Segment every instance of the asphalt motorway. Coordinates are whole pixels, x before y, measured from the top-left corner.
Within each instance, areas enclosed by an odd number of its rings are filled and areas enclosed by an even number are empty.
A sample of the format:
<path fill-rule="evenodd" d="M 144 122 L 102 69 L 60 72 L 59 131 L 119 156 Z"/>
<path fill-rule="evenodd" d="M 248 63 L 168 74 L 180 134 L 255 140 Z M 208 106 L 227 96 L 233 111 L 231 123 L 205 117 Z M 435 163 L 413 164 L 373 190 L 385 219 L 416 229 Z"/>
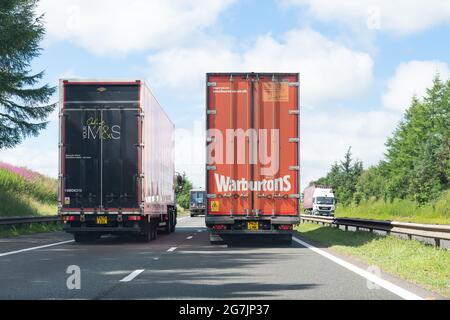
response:
<path fill-rule="evenodd" d="M 258 244 L 210 245 L 203 217 L 179 219 L 176 232 L 169 235 L 159 235 L 157 240 L 146 244 L 124 237 L 105 237 L 93 244 L 78 244 L 73 242 L 71 236 L 62 232 L 24 236 L 16 238 L 0 239 L 0 299 L 384 299 L 402 299 L 396 292 L 374 284 L 359 274 L 304 245 L 295 241 L 290 246 L 265 243 Z M 73 274 L 66 272 L 74 267 L 80 269 L 79 288 L 68 289 L 68 278 Z"/>

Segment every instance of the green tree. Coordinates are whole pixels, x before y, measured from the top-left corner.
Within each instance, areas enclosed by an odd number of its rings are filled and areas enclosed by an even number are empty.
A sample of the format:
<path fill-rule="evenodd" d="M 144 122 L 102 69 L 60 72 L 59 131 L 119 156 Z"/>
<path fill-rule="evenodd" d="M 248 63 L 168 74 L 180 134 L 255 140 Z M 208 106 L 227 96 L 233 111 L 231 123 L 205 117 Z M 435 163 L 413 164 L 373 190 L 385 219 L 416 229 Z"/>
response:
<path fill-rule="evenodd" d="M 326 176 L 315 181 L 309 184 L 324 185 L 328 185 L 333 187 L 335 195 L 339 202 L 347 205 L 351 202 L 356 191 L 356 183 L 363 170 L 363 166 L 361 161 L 352 159 L 351 147 L 349 147 L 345 155 L 343 160 L 338 163 L 335 162 Z"/>
<path fill-rule="evenodd" d="M 385 199 L 386 180 L 387 179 L 384 168 L 386 163 L 382 162 L 381 161 L 379 165 L 370 167 L 366 170 L 364 170 L 357 180 L 356 187 L 356 192 L 354 196 L 355 203 L 358 204 L 362 201 L 367 201 L 371 199 L 378 200 L 382 198 Z"/>
<path fill-rule="evenodd" d="M 176 190 L 176 194 L 177 204 L 181 206 L 182 208 L 187 209 L 189 208 L 189 193 L 193 186 L 191 181 L 187 177 L 186 173 L 182 173 L 182 180 L 181 184 Z"/>
<path fill-rule="evenodd" d="M 445 83 L 440 80 L 439 75 L 435 76 L 432 87 L 428 89 L 423 100 L 413 97 L 411 105 L 407 110 L 403 119 L 386 143 L 387 149 L 386 155 L 389 180 L 386 186 L 386 191 L 390 199 L 397 198 L 410 198 L 416 200 L 420 205 L 435 199 L 439 196 L 439 191 L 449 188 L 450 172 L 450 108 L 449 104 L 450 90 L 450 79 Z"/>
<path fill-rule="evenodd" d="M 39 56 L 41 50 L 39 44 L 43 37 L 45 32 L 43 20 L 43 16 L 37 16 L 35 12 L 38 0 L 0 0 L 0 149 L 13 147 L 21 142 L 23 138 L 30 136 L 37 136 L 40 131 L 45 128 L 47 124 L 46 120 L 48 116 L 55 108 L 54 104 L 47 104 L 51 96 L 55 92 L 56 88 L 45 85 L 38 85 L 44 73 L 31 74 L 30 65 L 33 58 Z"/>

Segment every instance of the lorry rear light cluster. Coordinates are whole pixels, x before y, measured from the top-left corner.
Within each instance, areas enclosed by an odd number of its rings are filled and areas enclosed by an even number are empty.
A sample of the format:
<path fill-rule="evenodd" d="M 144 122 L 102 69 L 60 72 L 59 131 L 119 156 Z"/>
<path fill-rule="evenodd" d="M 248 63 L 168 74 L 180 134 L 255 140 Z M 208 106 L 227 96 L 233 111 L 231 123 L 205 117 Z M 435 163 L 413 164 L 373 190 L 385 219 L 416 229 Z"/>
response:
<path fill-rule="evenodd" d="M 278 229 L 281 230 L 290 230 L 292 229 L 292 225 L 279 225 Z"/>
<path fill-rule="evenodd" d="M 222 225 L 221 224 L 217 225 L 213 225 L 212 228 L 214 230 L 225 230 L 227 228 L 226 225 Z"/>
<path fill-rule="evenodd" d="M 141 220 L 141 216 L 128 216 L 128 221 L 139 221 Z"/>
<path fill-rule="evenodd" d="M 75 221 L 75 216 L 63 216 L 63 221 Z"/>

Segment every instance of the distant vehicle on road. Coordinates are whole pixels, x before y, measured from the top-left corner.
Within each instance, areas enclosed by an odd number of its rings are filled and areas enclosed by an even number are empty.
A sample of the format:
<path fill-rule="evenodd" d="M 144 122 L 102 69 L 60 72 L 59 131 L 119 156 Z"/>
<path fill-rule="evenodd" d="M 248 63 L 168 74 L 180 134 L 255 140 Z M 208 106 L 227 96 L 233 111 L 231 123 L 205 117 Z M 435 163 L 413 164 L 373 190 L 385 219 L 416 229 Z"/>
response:
<path fill-rule="evenodd" d="M 332 188 L 327 186 L 314 185 L 305 189 L 303 193 L 304 195 L 303 203 L 304 205 L 304 214 L 322 215 L 329 216 L 334 216 L 335 208 L 335 199 L 334 194 Z"/>
<path fill-rule="evenodd" d="M 156 238 L 158 230 L 169 233 L 175 230 L 177 212 L 175 202 L 174 144 L 173 140 L 174 126 L 144 81 L 140 80 L 119 81 L 109 80 L 60 80 L 60 87 L 59 184 L 59 213 L 65 223 L 65 230 L 74 235 L 75 241 L 82 242 L 95 240 L 103 234 L 120 233 L 131 233 L 146 242 Z"/>
<path fill-rule="evenodd" d="M 189 208 L 190 216 L 192 217 L 200 215 L 205 215 L 206 209 L 206 191 L 202 189 L 193 189 L 191 190 L 190 191 L 190 195 Z"/>
<path fill-rule="evenodd" d="M 269 235 L 274 238 L 288 243 L 292 242 L 293 225 L 299 222 L 300 184 L 300 173 L 299 154 L 300 150 L 299 73 L 209 73 L 206 78 L 207 102 L 206 106 L 207 152 L 206 176 L 207 212 L 205 219 L 212 243 L 221 242 L 224 237 L 259 238 L 255 235 Z"/>

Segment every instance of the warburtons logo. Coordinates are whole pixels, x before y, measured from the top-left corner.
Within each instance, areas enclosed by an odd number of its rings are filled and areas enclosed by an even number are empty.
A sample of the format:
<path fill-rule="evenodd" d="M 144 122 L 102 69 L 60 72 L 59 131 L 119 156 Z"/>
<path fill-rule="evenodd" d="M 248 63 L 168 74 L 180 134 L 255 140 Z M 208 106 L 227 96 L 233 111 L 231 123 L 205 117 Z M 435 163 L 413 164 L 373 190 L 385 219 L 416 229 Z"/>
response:
<path fill-rule="evenodd" d="M 234 180 L 229 177 L 221 175 L 216 173 L 215 176 L 216 185 L 218 192 L 245 191 L 261 191 L 268 192 L 275 191 L 286 192 L 291 190 L 290 176 L 288 175 L 279 178 L 266 180 L 266 179 L 261 180 L 257 181 L 249 181 L 243 178 L 239 180 Z"/>

